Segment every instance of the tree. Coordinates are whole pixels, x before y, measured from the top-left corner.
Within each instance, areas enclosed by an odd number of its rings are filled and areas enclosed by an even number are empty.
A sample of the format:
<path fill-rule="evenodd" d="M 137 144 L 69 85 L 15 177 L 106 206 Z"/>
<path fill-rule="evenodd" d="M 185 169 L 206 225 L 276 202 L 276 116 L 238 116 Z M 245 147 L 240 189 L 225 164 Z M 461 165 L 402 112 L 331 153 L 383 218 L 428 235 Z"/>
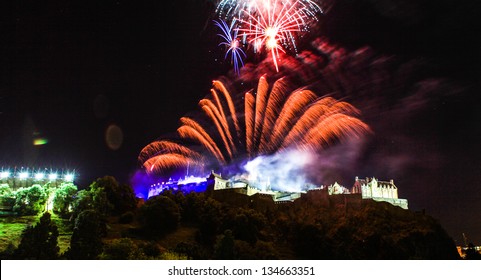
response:
<path fill-rule="evenodd" d="M 75 217 L 76 217 L 82 212 L 86 210 L 90 210 L 93 209 L 93 200 L 91 195 L 89 191 L 87 190 L 81 190 L 79 191 L 78 191 L 72 203 L 72 208 L 74 216 Z"/>
<path fill-rule="evenodd" d="M 75 195 L 77 194 L 77 186 L 76 186 L 72 183 L 63 183 L 60 187 L 55 190 L 53 201 L 53 211 L 60 214 L 64 215 L 68 213 L 70 211 L 70 207 L 72 206 L 75 199 Z"/>
<path fill-rule="evenodd" d="M 5 196 L 9 197 L 13 195 L 13 192 L 11 188 L 10 188 L 8 184 L 2 183 L 4 184 L 0 184 L 0 197 L 5 197 Z"/>
<path fill-rule="evenodd" d="M 104 251 L 101 256 L 102 259 L 115 260 L 132 260 L 147 259 L 147 257 L 144 253 L 142 249 L 141 249 L 129 238 L 119 238 L 121 239 L 116 239 L 109 243 L 104 246 Z"/>
<path fill-rule="evenodd" d="M 144 229 L 153 233 L 166 233 L 175 230 L 178 226 L 180 219 L 180 211 L 178 205 L 171 199 L 164 196 L 161 195 L 150 198 L 140 209 L 140 221 L 142 222 Z"/>
<path fill-rule="evenodd" d="M 57 241 L 59 233 L 57 227 L 53 221 L 51 221 L 51 216 L 49 212 L 45 212 L 40 219 L 39 223 L 34 226 L 29 226 L 23 231 L 21 241 L 14 253 L 15 258 L 24 259 L 31 259 L 42 260 L 57 259 L 58 257 L 59 249 Z"/>
<path fill-rule="evenodd" d="M 13 208 L 14 211 L 22 215 L 33 215 L 38 213 L 44 210 L 45 208 L 48 197 L 48 195 L 44 188 L 40 185 L 36 184 L 26 188 L 21 188 L 15 193 L 16 199 L 15 204 Z"/>
<path fill-rule="evenodd" d="M 222 236 L 218 239 L 214 247 L 215 251 L 214 252 L 214 258 L 220 260 L 230 260 L 234 259 L 235 253 L 235 246 L 234 237 L 231 230 L 226 230 Z"/>
<path fill-rule="evenodd" d="M 71 239 L 70 246 L 66 253 L 66 257 L 69 259 L 78 260 L 96 259 L 98 255 L 102 252 L 103 246 L 102 237 L 106 236 L 106 223 L 102 216 L 93 210 L 83 210 L 78 216 L 75 221 L 75 225 Z"/>
<path fill-rule="evenodd" d="M 73 216 L 76 217 L 82 212 L 86 210 L 93 210 L 99 214 L 104 216 L 109 215 L 113 207 L 112 204 L 108 201 L 106 193 L 103 188 L 96 185 L 91 185 L 88 189 L 79 191 L 75 197 L 72 206 L 73 212 Z"/>
<path fill-rule="evenodd" d="M 186 193 L 185 198 L 182 202 L 181 207 L 181 211 L 182 221 L 185 223 L 194 223 L 198 222 L 201 208 L 205 199 L 204 194 L 202 193 L 191 192 L 187 194 Z"/>
<path fill-rule="evenodd" d="M 187 256 L 190 259 L 197 260 L 208 259 L 207 254 L 203 248 L 196 243 L 191 243 L 182 241 L 175 246 L 174 252 L 178 253 L 178 254 Z"/>
<path fill-rule="evenodd" d="M 0 184 L 0 206 L 4 207 L 13 208 L 15 204 L 16 200 L 14 191 L 10 188 L 8 184 Z"/>
<path fill-rule="evenodd" d="M 199 227 L 198 238 L 200 242 L 209 245 L 215 244 L 217 234 L 221 232 L 220 231 L 223 219 L 223 212 L 221 203 L 216 200 L 209 197 L 204 202 L 200 210 L 199 219 Z"/>
<path fill-rule="evenodd" d="M 111 176 L 105 176 L 101 178 L 98 178 L 95 182 L 91 184 L 90 188 L 93 190 L 102 188 L 105 193 L 108 202 L 111 206 L 111 210 L 113 214 L 121 214 L 127 211 L 135 209 L 137 202 L 135 195 L 132 188 L 128 185 L 124 184 L 119 184 L 115 178 Z"/>
<path fill-rule="evenodd" d="M 232 223 L 231 227 L 233 230 L 234 235 L 236 239 L 243 240 L 248 242 L 252 245 L 256 243 L 260 234 L 260 230 L 264 228 L 267 223 L 267 220 L 264 215 L 252 209 L 239 208 L 235 212 L 231 211 L 232 218 L 228 219 Z"/>

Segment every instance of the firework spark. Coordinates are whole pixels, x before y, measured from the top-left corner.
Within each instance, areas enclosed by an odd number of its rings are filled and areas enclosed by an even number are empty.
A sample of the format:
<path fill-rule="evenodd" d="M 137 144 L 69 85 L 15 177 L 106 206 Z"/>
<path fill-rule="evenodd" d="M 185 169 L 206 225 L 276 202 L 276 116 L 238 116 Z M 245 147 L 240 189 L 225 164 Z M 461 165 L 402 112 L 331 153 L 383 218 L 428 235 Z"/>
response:
<path fill-rule="evenodd" d="M 286 49 L 292 49 L 296 54 L 297 50 L 296 42 L 305 32 L 306 34 L 317 19 L 317 15 L 324 11 L 316 1 L 306 0 L 246 0 L 242 1 L 228 0 L 223 0 L 218 3 L 216 12 L 220 17 L 224 19 L 224 24 L 216 23 L 223 31 L 224 44 L 237 50 L 239 45 L 238 34 L 242 39 L 243 43 L 253 46 L 254 52 L 258 53 L 264 50 L 270 55 L 277 71 L 279 71 L 278 61 L 280 60 L 280 53 L 286 53 Z M 225 22 L 231 22 L 230 28 Z M 238 67 L 234 70 L 238 73 Z"/>
<path fill-rule="evenodd" d="M 254 158 L 260 155 L 267 155 L 293 149 L 314 152 L 320 151 L 340 141 L 350 138 L 358 138 L 370 132 L 370 128 L 358 118 L 359 111 L 348 103 L 339 101 L 330 97 L 319 98 L 314 92 L 306 89 L 299 89 L 292 92 L 288 90 L 288 83 L 283 79 L 276 80 L 271 89 L 265 77 L 260 77 L 256 93 L 249 91 L 244 95 L 243 110 L 242 118 L 238 118 L 232 97 L 222 82 L 214 81 L 212 91 L 212 97 L 202 99 L 198 104 L 206 115 L 205 123 L 200 123 L 190 118 L 185 117 L 181 118 L 182 125 L 177 131 L 181 139 L 197 143 L 206 153 L 196 152 L 187 147 L 172 141 L 156 141 L 148 145 L 142 150 L 139 159 L 149 172 L 160 172 L 166 168 L 209 164 L 208 157 L 212 158 L 220 165 L 233 164 L 239 159 Z"/>
<path fill-rule="evenodd" d="M 234 19 L 229 27 L 225 21 L 222 20 L 218 21 L 214 21 L 215 25 L 221 29 L 222 33 L 218 34 L 223 40 L 219 45 L 221 46 L 225 46 L 227 50 L 226 51 L 225 58 L 226 60 L 230 53 L 231 63 L 234 67 L 234 71 L 239 75 L 239 68 L 244 65 L 243 60 L 246 56 L 245 52 L 242 49 L 241 42 L 237 39 L 238 29 L 232 29 L 235 25 L 236 21 Z"/>
<path fill-rule="evenodd" d="M 160 141 L 155 141 L 143 148 L 139 156 L 139 160 L 142 161 L 148 172 L 157 172 L 167 168 L 186 166 L 190 164 L 198 164 L 203 161 L 202 155 L 184 146 L 169 140 L 158 140 Z M 195 127 L 198 129 L 201 127 Z"/>
<path fill-rule="evenodd" d="M 274 3 L 281 5 L 287 5 L 291 6 L 300 4 L 299 7 L 303 6 L 303 12 L 309 15 L 314 16 L 320 12 L 322 13 L 324 10 L 321 6 L 320 1 L 306 0 L 236 0 L 219 0 L 215 12 L 221 18 L 227 21 L 230 21 L 234 18 L 241 18 L 245 16 L 245 12 L 252 14 L 261 12 L 265 12 L 274 5 Z"/>

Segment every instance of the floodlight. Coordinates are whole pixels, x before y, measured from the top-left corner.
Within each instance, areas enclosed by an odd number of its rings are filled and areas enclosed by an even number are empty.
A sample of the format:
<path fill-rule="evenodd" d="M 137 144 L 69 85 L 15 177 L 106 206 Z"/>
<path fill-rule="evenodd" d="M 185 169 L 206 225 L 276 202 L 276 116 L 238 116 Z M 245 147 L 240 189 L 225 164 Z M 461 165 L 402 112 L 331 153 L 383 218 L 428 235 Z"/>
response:
<path fill-rule="evenodd" d="M 64 178 L 65 180 L 65 181 L 69 182 L 73 182 L 74 178 L 74 175 L 72 174 L 66 174 Z"/>
<path fill-rule="evenodd" d="M 35 175 L 35 179 L 38 180 L 42 180 L 44 178 L 45 174 L 43 173 L 36 173 Z"/>
<path fill-rule="evenodd" d="M 10 176 L 10 172 L 6 171 L 4 171 L 0 173 L 0 178 L 3 179 L 8 178 Z"/>
<path fill-rule="evenodd" d="M 49 180 L 56 180 L 58 176 L 57 173 L 53 173 L 49 174 Z"/>
<path fill-rule="evenodd" d="M 22 179 L 27 179 L 29 175 L 29 173 L 27 172 L 22 172 L 19 174 L 19 178 Z"/>

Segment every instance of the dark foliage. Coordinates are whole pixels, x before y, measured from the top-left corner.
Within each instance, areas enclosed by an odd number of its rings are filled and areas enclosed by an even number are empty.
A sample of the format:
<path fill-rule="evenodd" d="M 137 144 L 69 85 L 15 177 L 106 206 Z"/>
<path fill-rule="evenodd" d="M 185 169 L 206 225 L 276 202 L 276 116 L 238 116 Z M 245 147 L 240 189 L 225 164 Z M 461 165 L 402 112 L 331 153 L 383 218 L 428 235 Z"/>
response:
<path fill-rule="evenodd" d="M 231 230 L 226 230 L 223 235 L 220 236 L 217 241 L 214 248 L 214 258 L 217 259 L 226 260 L 230 260 L 235 258 L 235 242 L 234 237 Z"/>
<path fill-rule="evenodd" d="M 429 216 L 415 213 L 384 202 L 366 201 L 360 207 L 353 209 L 334 207 L 327 208 L 317 207 L 304 203 L 293 205 L 287 212 L 294 218 L 288 222 L 281 215 L 274 223 L 278 232 L 277 236 L 287 237 L 285 245 L 292 244 L 291 248 L 296 258 L 303 259 L 430 259 L 455 259 L 459 258 L 454 242 L 436 220 Z"/>
<path fill-rule="evenodd" d="M 58 258 L 59 249 L 57 239 L 59 234 L 56 224 L 51 220 L 51 216 L 49 212 L 45 212 L 41 217 L 39 222 L 34 226 L 28 226 L 23 232 L 21 241 L 18 247 L 14 252 L 14 258 L 19 259 L 50 260 Z"/>
<path fill-rule="evenodd" d="M 199 244 L 193 243 L 183 242 L 179 242 L 176 246 L 174 250 L 176 253 L 187 256 L 189 259 L 196 260 L 200 260 L 207 259 L 208 255 L 205 251 Z"/>
<path fill-rule="evenodd" d="M 166 204 L 177 204 L 181 214 L 181 221 L 197 228 L 196 243 L 178 243 L 174 251 L 194 259 L 339 259 L 343 260 L 358 259 L 459 259 L 454 242 L 435 219 L 427 215 L 417 213 L 394 206 L 388 203 L 365 200 L 352 206 L 337 203 L 344 200 L 331 200 L 327 196 L 324 201 L 318 203 L 308 199 L 299 199 L 294 203 L 281 205 L 271 209 L 261 208 L 246 204 L 242 207 L 232 205 L 222 199 L 218 200 L 204 194 L 189 194 L 184 196 L 180 193 L 166 192 Z M 161 226 L 161 218 L 153 219 L 152 227 Z"/>
<path fill-rule="evenodd" d="M 216 240 L 216 236 L 220 233 L 220 230 L 222 226 L 224 211 L 221 203 L 209 197 L 203 201 L 204 202 L 201 207 L 199 215 L 199 219 L 198 228 L 199 229 L 197 238 L 200 243 L 209 245 L 213 245 Z"/>
<path fill-rule="evenodd" d="M 187 224 L 190 223 L 197 223 L 199 220 L 199 218 L 203 203 L 205 201 L 205 197 L 203 193 L 199 193 L 191 192 L 187 194 L 186 193 L 185 198 L 182 202 L 181 206 L 181 210 L 182 222 Z"/>
<path fill-rule="evenodd" d="M 133 190 L 130 186 L 123 184 L 119 184 L 115 178 L 111 176 L 106 176 L 97 179 L 90 187 L 94 189 L 102 188 L 106 195 L 107 200 L 112 206 L 112 214 L 121 214 L 127 211 L 135 209 L 137 202 Z"/>
<path fill-rule="evenodd" d="M 128 211 L 124 213 L 119 217 L 119 223 L 125 224 L 129 224 L 133 222 L 135 218 L 135 214 L 131 211 Z"/>
<path fill-rule="evenodd" d="M 159 256 L 161 252 L 157 244 L 153 242 L 149 241 L 149 242 L 142 243 L 139 247 L 147 257 L 155 258 Z"/>
<path fill-rule="evenodd" d="M 276 260 L 280 258 L 274 244 L 272 242 L 258 241 L 254 246 L 245 241 L 241 240 L 235 240 L 235 245 L 234 249 L 235 255 L 235 259 L 248 260 L 254 260 L 258 259 L 263 260 Z"/>
<path fill-rule="evenodd" d="M 178 227 L 180 219 L 180 212 L 179 207 L 173 200 L 166 196 L 160 195 L 151 198 L 141 206 L 140 211 L 140 220 L 142 224 L 145 231 L 146 232 L 153 235 L 160 234 L 164 234 L 170 232 L 174 230 Z"/>
<path fill-rule="evenodd" d="M 92 259 L 96 259 L 98 255 L 102 252 L 103 246 L 102 238 L 106 235 L 106 223 L 102 215 L 93 210 L 85 210 L 79 214 L 75 221 L 75 225 L 71 239 L 70 247 L 65 254 L 68 259 L 79 260 Z"/>

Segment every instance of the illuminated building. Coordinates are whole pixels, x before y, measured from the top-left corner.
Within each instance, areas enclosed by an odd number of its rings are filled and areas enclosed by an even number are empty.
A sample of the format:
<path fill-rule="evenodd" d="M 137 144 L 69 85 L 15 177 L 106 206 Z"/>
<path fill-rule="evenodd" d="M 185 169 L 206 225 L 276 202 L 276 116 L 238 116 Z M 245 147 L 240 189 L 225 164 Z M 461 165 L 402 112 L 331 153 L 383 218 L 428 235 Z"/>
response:
<path fill-rule="evenodd" d="M 148 197 L 158 195 L 164 190 L 178 190 L 187 193 L 191 191 L 202 192 L 206 191 L 211 192 L 224 192 L 244 195 L 248 197 L 259 196 L 270 197 L 274 203 L 291 202 L 301 197 L 309 191 L 325 191 L 328 196 L 339 196 L 348 195 L 350 199 L 361 200 L 368 199 L 376 201 L 383 201 L 408 210 L 408 200 L 398 198 L 398 192 L 393 180 L 387 181 L 380 181 L 375 178 L 360 179 L 356 177 L 355 182 L 351 190 L 342 186 L 337 182 L 328 186 L 323 186 L 317 187 L 313 185 L 297 186 L 298 191 L 284 191 L 276 190 L 278 186 L 272 186 L 269 180 L 249 180 L 248 178 L 240 176 L 235 176 L 229 179 L 224 178 L 219 174 L 217 174 L 212 171 L 207 178 L 192 177 L 176 180 L 171 179 L 167 182 L 164 182 L 151 185 Z M 225 194 L 223 197 L 229 196 Z"/>
<path fill-rule="evenodd" d="M 400 207 L 404 209 L 408 209 L 408 203 L 407 199 L 402 199 L 398 198 L 398 190 L 395 185 L 393 180 L 387 181 L 380 181 L 374 177 L 370 178 L 360 179 L 356 176 L 355 181 L 351 191 L 353 194 L 360 193 L 363 199 L 371 199 L 377 201 L 384 201 Z"/>

